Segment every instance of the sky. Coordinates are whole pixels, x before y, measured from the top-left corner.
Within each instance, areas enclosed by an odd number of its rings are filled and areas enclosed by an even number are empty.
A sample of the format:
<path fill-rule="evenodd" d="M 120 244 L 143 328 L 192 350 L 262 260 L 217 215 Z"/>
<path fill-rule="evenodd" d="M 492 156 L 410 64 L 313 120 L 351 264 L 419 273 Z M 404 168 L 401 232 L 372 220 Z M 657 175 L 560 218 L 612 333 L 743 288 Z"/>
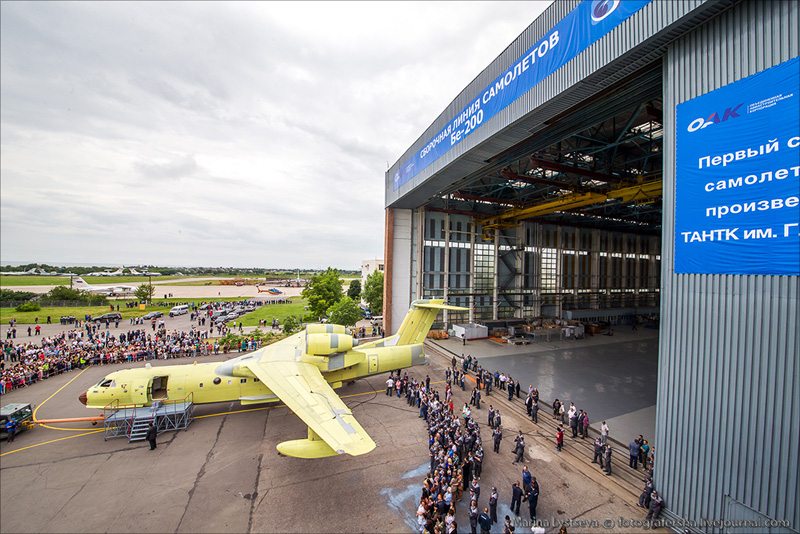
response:
<path fill-rule="evenodd" d="M 384 173 L 426 129 L 449 103 L 545 9 L 550 2 L 1 2 L 0 11 L 0 264 L 19 262 L 59 264 L 209 266 L 359 269 L 361 260 L 384 257 Z"/>

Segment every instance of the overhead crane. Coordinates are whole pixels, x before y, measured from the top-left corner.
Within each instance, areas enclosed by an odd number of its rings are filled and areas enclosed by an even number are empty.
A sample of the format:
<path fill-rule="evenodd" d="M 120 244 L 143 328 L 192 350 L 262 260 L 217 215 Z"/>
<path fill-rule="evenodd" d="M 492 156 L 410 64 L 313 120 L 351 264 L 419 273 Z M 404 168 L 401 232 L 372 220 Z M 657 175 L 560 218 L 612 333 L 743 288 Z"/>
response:
<path fill-rule="evenodd" d="M 496 229 L 506 229 L 516 227 L 520 221 L 548 214 L 602 203 L 612 200 L 618 200 L 624 203 L 633 202 L 640 204 L 644 204 L 652 202 L 662 195 L 663 179 L 659 178 L 650 181 L 610 190 L 606 192 L 572 192 L 561 195 L 554 199 L 525 207 L 513 207 L 501 213 L 485 217 L 475 219 L 476 223 L 481 225 L 484 239 L 491 239 L 490 231 Z"/>

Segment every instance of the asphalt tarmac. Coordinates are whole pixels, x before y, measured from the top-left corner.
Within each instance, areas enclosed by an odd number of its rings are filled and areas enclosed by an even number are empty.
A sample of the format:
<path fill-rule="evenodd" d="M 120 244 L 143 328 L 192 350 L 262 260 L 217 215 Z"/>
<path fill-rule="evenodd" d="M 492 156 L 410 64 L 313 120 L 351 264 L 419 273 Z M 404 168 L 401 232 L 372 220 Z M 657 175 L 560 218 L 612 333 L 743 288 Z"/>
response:
<path fill-rule="evenodd" d="M 641 433 L 652 445 L 655 432 L 655 413 L 658 364 L 658 330 L 642 328 L 632 332 L 629 326 L 614 329 L 614 336 L 595 335 L 584 339 L 544 342 L 521 346 L 502 344 L 489 340 L 469 341 L 465 347 L 456 338 L 432 342 L 459 356 L 464 353 L 477 357 L 485 369 L 507 373 L 520 382 L 522 393 L 526 395 L 529 383 L 538 388 L 542 399 L 549 405 L 557 398 L 566 403 L 574 402 L 576 409 L 588 411 L 591 425 L 597 429 L 604 419 L 610 428 L 610 435 L 626 444 Z"/>
<path fill-rule="evenodd" d="M 378 447 L 367 455 L 308 460 L 278 456 L 275 446 L 282 441 L 306 437 L 306 426 L 285 407 L 242 407 L 238 402 L 196 406 L 195 420 L 187 430 L 160 434 L 158 449 L 150 451 L 147 442 L 128 443 L 124 437 L 103 441 L 101 430 L 86 423 L 58 423 L 22 432 L 12 444 L 0 442 L 0 532 L 411 532 L 428 458 L 426 425 L 404 401 L 384 394 L 385 375 L 361 380 L 338 391 Z M 537 516 L 557 526 L 564 520 L 616 521 L 618 517 L 643 518 L 644 514 L 633 506 L 635 490 L 610 481 L 578 457 L 555 452 L 548 436 L 511 410 L 504 415 L 506 437 L 497 456 L 489 445 L 481 485 L 480 507 L 484 507 L 492 484 L 500 489 L 500 518 L 509 513 L 510 485 L 521 476 L 521 466 L 512 464 L 513 434 L 518 427 L 531 434 L 526 460 L 543 489 Z M 83 417 L 99 413 L 81 406 L 77 395 L 119 366 L 92 367 L 64 374 L 3 396 L 3 403 L 30 402 L 36 404 L 36 419 Z M 423 380 L 428 373 L 436 383 L 444 378 L 442 359 L 432 356 L 431 365 L 409 369 L 409 374 Z M 485 403 L 477 416 L 486 442 L 490 442 Z M 467 531 L 466 499 L 458 505 L 459 532 Z M 466 402 L 466 394 L 456 389 L 455 407 Z M 171 360 L 153 365 L 186 363 L 190 360 Z M 631 530 L 612 526 L 610 532 Z M 521 518 L 528 519 L 524 503 Z M 226 359 L 221 355 L 205 361 Z"/>

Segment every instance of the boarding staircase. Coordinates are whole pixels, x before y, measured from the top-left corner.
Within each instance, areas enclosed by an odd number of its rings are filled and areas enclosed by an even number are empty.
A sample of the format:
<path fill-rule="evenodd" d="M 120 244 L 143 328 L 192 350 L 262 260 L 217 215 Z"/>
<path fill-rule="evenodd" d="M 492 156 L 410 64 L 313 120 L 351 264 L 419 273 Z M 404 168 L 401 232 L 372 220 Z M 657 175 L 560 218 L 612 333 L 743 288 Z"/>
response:
<path fill-rule="evenodd" d="M 170 430 L 186 430 L 193 420 L 193 396 L 191 392 L 186 398 L 176 400 L 156 401 L 149 407 L 138 407 L 134 405 L 121 405 L 117 400 L 104 407 L 104 439 L 126 436 L 129 442 L 144 440 L 151 422 L 155 424 L 158 434 Z"/>

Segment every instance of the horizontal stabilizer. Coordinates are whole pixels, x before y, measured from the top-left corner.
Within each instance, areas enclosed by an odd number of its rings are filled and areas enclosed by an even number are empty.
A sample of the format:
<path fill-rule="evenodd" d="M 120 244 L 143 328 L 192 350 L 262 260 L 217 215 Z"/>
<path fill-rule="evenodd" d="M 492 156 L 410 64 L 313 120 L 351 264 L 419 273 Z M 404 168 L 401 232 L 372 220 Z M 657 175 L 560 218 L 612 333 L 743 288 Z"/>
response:
<path fill-rule="evenodd" d="M 467 308 L 456 306 L 443 304 L 439 304 L 434 302 L 430 303 L 426 303 L 422 304 L 416 303 L 415 306 L 421 308 L 425 308 L 445 310 L 458 311 L 469 311 L 469 309 Z"/>

